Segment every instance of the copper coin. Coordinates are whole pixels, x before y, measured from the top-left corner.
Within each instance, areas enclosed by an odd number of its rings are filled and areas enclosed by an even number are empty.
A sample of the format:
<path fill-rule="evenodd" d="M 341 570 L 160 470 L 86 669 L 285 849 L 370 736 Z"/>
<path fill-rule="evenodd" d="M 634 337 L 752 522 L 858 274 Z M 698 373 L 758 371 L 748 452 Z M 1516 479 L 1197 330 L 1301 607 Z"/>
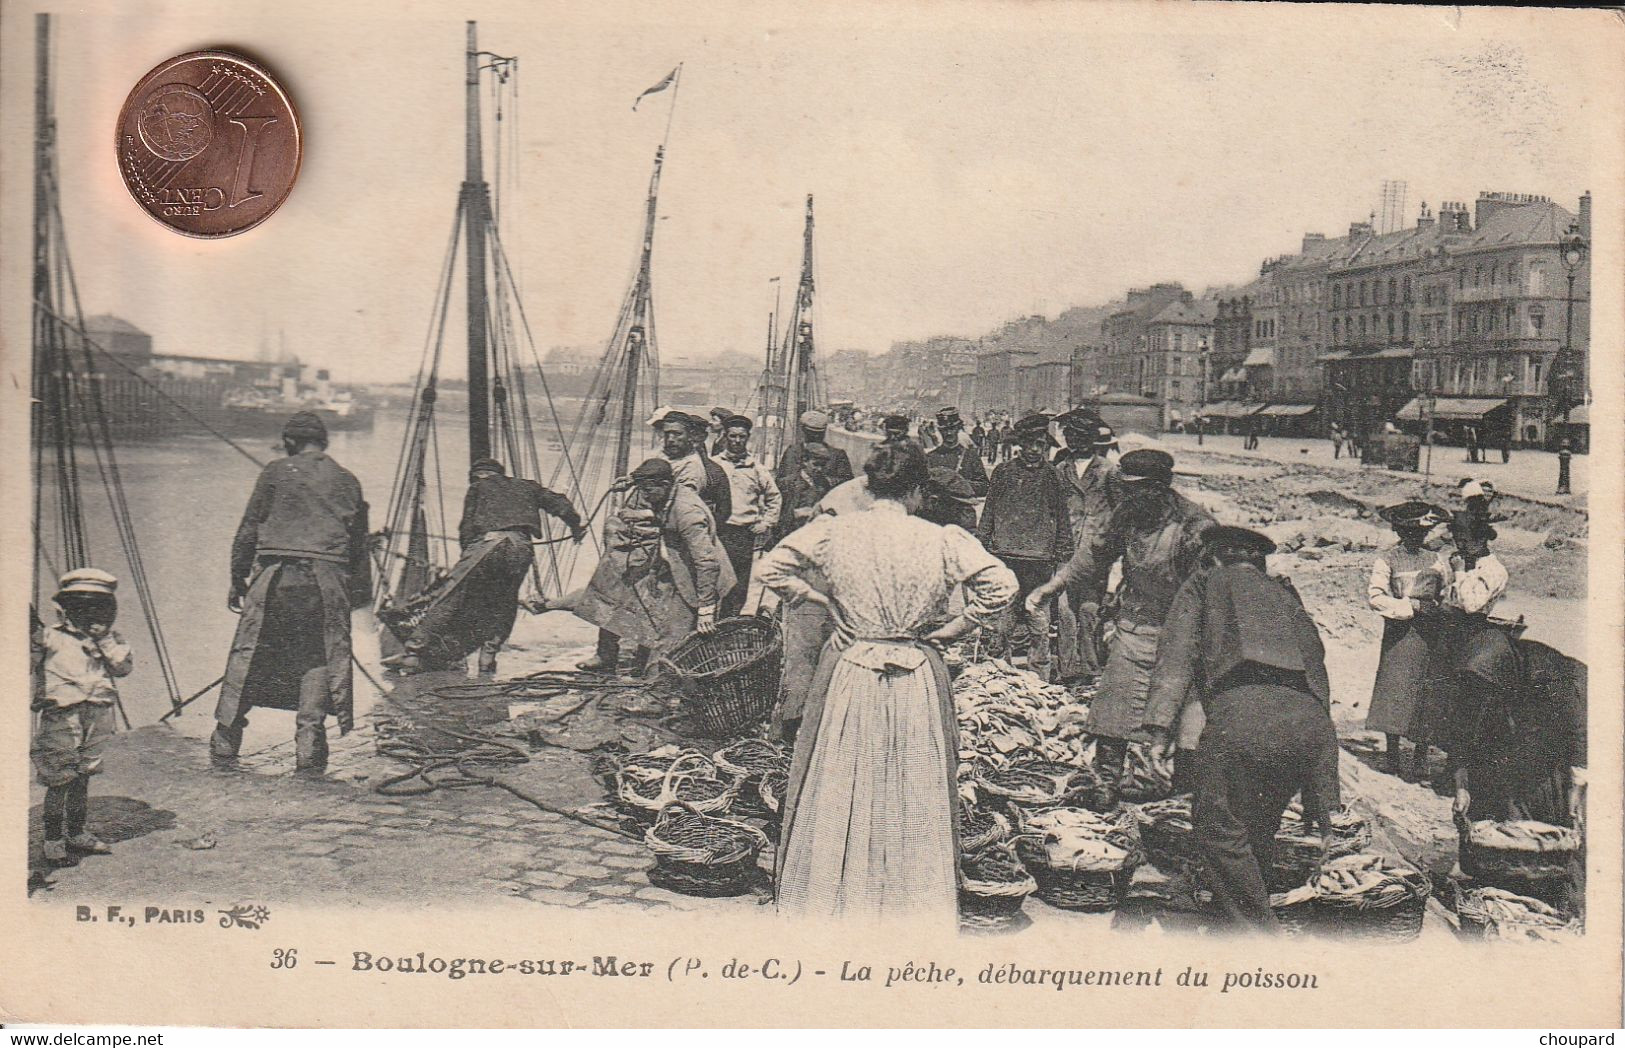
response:
<path fill-rule="evenodd" d="M 216 238 L 239 234 L 263 222 L 287 199 L 297 177 L 303 153 L 299 119 L 287 94 L 267 71 L 238 55 L 221 51 L 199 51 L 176 56 L 148 72 L 129 94 L 119 118 L 116 148 L 120 172 L 135 201 L 152 217 L 177 232 L 193 237 Z"/>

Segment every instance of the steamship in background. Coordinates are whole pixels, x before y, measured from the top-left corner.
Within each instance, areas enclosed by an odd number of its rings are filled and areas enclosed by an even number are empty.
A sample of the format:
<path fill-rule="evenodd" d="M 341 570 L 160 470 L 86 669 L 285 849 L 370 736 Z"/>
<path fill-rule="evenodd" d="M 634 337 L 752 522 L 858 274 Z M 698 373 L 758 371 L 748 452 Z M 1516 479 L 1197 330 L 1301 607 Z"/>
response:
<path fill-rule="evenodd" d="M 262 339 L 258 359 L 244 360 L 154 353 L 152 337 L 121 317 L 103 314 L 87 318 L 84 329 L 95 350 L 72 363 L 71 383 L 96 382 L 114 438 L 150 439 L 215 430 L 230 435 L 276 433 L 289 414 L 302 410 L 316 411 L 331 430 L 364 430 L 372 427 L 375 412 L 372 403 L 351 389 L 334 383 L 327 369 L 304 364 L 284 348 L 273 355 Z"/>

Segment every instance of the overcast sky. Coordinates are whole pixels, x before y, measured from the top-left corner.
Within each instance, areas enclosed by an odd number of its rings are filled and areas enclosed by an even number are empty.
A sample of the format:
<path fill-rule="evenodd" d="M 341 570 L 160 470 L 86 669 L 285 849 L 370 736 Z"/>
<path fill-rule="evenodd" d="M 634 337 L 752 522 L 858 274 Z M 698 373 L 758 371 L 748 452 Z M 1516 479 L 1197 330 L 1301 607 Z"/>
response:
<path fill-rule="evenodd" d="M 463 18 L 479 17 L 481 47 L 520 58 L 518 186 L 507 188 L 507 245 L 523 271 L 524 303 L 541 346 L 599 344 L 609 334 L 634 261 L 645 186 L 672 94 L 629 104 L 681 60 L 685 64 L 660 202 L 653 287 L 664 356 L 759 351 L 775 274 L 792 287 L 798 271 L 803 197 L 816 194 L 820 345 L 882 350 L 897 338 L 981 333 L 1016 315 L 1097 303 L 1159 278 L 1200 286 L 1251 279 L 1261 258 L 1295 249 L 1305 230 L 1335 235 L 1376 208 L 1383 178 L 1409 182 L 1408 221 L 1422 201 L 1472 200 L 1482 188 L 1547 194 L 1571 209 L 1583 189 L 1606 190 L 1609 171 L 1587 89 L 1604 75 L 1597 14 L 1165 5 L 739 5 L 695 19 L 680 6 L 652 5 L 611 25 L 598 7 L 409 5 L 389 19 L 351 15 L 344 4 L 224 5 L 210 18 L 187 17 L 176 2 L 139 18 L 74 10 L 57 19 L 57 106 L 68 231 L 87 311 L 118 313 L 153 334 L 158 352 L 252 357 L 263 338 L 354 380 L 407 380 L 416 367 L 463 169 Z M 198 243 L 165 231 L 140 211 L 117 180 L 112 133 L 124 94 L 148 69 L 172 54 L 216 44 L 255 52 L 293 91 L 306 127 L 306 164 L 292 198 L 269 222 L 241 237 Z M 5 47 L 8 116 L 30 127 L 32 26 L 13 19 Z M 10 181 L 6 209 L 15 219 L 28 182 Z"/>

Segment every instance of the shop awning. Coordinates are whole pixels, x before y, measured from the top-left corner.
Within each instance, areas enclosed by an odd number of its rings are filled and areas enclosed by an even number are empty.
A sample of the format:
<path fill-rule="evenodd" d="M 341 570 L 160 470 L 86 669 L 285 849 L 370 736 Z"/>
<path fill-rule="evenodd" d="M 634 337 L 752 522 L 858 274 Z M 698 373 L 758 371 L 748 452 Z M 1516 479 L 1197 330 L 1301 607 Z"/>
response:
<path fill-rule="evenodd" d="M 1481 419 L 1489 413 L 1506 405 L 1506 399 L 1476 398 L 1438 398 L 1432 407 L 1432 416 L 1435 420 L 1456 421 Z M 1406 404 L 1398 413 L 1398 419 L 1408 421 L 1418 421 L 1423 418 L 1427 404 L 1425 398 L 1415 398 Z"/>
<path fill-rule="evenodd" d="M 1202 406 L 1199 410 L 1198 414 L 1203 417 L 1212 418 L 1220 418 L 1229 417 L 1230 410 L 1237 406 L 1234 402 L 1222 401 Z"/>
<path fill-rule="evenodd" d="M 1213 405 L 1203 411 L 1204 415 L 1215 418 L 1242 418 L 1250 416 L 1258 412 L 1263 406 L 1263 404 L 1234 402 L 1226 401 Z"/>
<path fill-rule="evenodd" d="M 1260 347 L 1251 350 L 1243 362 L 1243 367 L 1273 366 L 1275 362 L 1273 350 L 1266 347 Z"/>
<path fill-rule="evenodd" d="M 1317 410 L 1318 405 L 1312 404 L 1271 404 L 1257 413 L 1263 416 L 1278 417 L 1301 417 L 1312 413 Z"/>

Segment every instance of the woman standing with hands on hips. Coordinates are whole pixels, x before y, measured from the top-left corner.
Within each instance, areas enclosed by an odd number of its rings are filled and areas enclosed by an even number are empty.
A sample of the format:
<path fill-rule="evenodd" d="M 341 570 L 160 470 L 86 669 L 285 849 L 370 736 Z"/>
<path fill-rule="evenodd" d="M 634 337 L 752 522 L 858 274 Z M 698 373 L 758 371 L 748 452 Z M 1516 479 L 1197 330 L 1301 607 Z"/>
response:
<path fill-rule="evenodd" d="M 789 535 L 759 563 L 762 582 L 791 604 L 809 601 L 827 607 L 836 627 L 821 656 L 798 733 L 784 810 L 778 862 L 778 907 L 788 915 L 875 920 L 926 920 L 952 929 L 957 919 L 956 772 L 958 745 L 948 673 L 937 647 L 987 623 L 1013 599 L 1015 576 L 967 532 L 914 517 L 929 472 L 924 454 L 915 444 L 880 445 L 864 467 L 874 505 L 857 513 L 820 516 Z M 965 611 L 949 619 L 947 597 L 963 584 Z M 825 579 L 824 590 L 808 585 L 808 577 Z"/>

